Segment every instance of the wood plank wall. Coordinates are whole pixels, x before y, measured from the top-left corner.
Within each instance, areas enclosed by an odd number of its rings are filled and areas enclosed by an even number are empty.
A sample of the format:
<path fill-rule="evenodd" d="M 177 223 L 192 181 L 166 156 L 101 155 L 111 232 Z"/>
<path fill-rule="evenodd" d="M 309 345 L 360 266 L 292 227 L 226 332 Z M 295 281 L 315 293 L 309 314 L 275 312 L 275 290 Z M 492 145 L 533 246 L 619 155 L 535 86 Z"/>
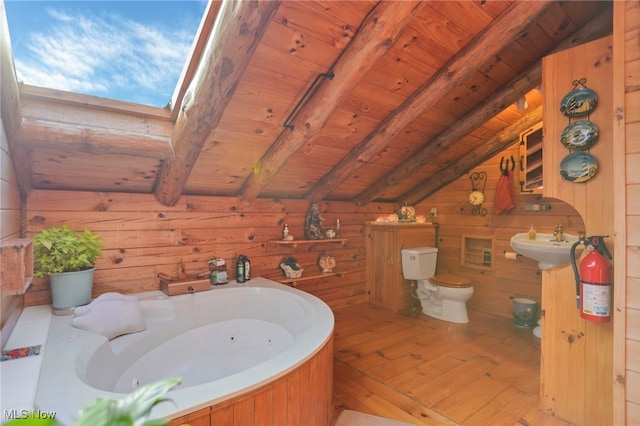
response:
<path fill-rule="evenodd" d="M 544 180 L 552 184 L 544 188 L 544 195 L 564 200 L 576 208 L 583 218 L 588 235 L 604 235 L 613 258 L 609 263 L 616 269 L 619 256 L 615 249 L 616 230 L 615 226 L 614 181 L 613 130 L 615 125 L 613 102 L 612 37 L 606 37 L 546 57 L 542 60 L 545 116 L 544 129 L 546 137 L 544 145 Z M 576 292 L 574 274 L 571 268 L 557 268 L 544 272 L 542 277 L 543 307 L 546 313 L 542 330 L 544 337 L 541 344 L 541 409 L 574 424 L 587 425 L 613 424 L 613 326 L 619 313 L 612 311 L 612 321 L 599 323 L 582 319 L 575 308 Z M 586 79 L 586 85 L 598 95 L 597 107 L 589 113 L 588 120 L 598 125 L 599 141 L 589 148 L 589 153 L 599 162 L 598 170 L 594 178 L 582 183 L 569 182 L 553 172 L 569 153 L 558 141 L 569 121 L 557 105 L 573 88 L 572 82 L 577 78 Z M 612 288 L 616 294 L 616 282 Z"/>
<path fill-rule="evenodd" d="M 267 241 L 280 238 L 283 225 L 287 223 L 295 238 L 302 239 L 304 218 L 309 205 L 303 201 L 281 200 L 260 200 L 243 207 L 236 198 L 194 196 L 182 197 L 175 207 L 161 206 L 151 195 L 133 194 L 35 190 L 27 200 L 28 235 L 32 236 L 41 229 L 66 222 L 76 229 L 87 227 L 101 233 L 106 242 L 104 253 L 97 266 L 94 295 L 109 291 L 133 292 L 158 288 L 158 272 L 176 276 L 182 264 L 190 271 L 206 268 L 206 260 L 219 255 L 227 260 L 230 276 L 234 279 L 232 263 L 241 252 L 251 258 L 254 274 L 276 279 L 283 276 L 277 265 L 287 256 L 295 256 L 305 268 L 305 274 L 313 272 L 320 252 L 327 251 L 335 257 L 339 268 L 351 272 L 343 276 L 300 282 L 299 287 L 320 297 L 333 307 L 366 302 L 364 223 L 395 212 L 395 204 L 375 203 L 360 207 L 348 202 L 321 202 L 320 206 L 327 228 L 340 218 L 342 237 L 349 239 L 346 246 L 317 244 L 295 248 L 270 245 Z M 506 260 L 503 255 L 504 250 L 511 251 L 508 240 L 514 233 L 526 231 L 532 222 L 540 231 L 550 231 L 556 223 L 562 223 L 566 231 L 574 233 L 582 229 L 582 221 L 567 204 L 530 195 L 518 196 L 518 208 L 509 214 L 496 216 L 492 211 L 499 170 L 500 156 L 496 156 L 475 170 L 486 170 L 489 176 L 486 191 L 487 200 L 484 205 L 490 212 L 486 217 L 472 216 L 467 198 L 470 186 L 468 177 L 463 177 L 416 206 L 417 213 L 425 216 L 431 207 L 437 207 L 440 238 L 439 272 L 448 271 L 467 276 L 474 281 L 475 294 L 469 303 L 469 308 L 506 317 L 512 317 L 512 297 L 527 297 L 540 302 L 540 273 L 535 262 L 529 259 Z M 496 236 L 495 271 L 478 271 L 460 266 L 460 236 L 469 234 Z M 27 295 L 26 305 L 51 303 L 46 280 L 37 280 Z M 550 203 L 551 210 L 544 212 L 524 212 L 525 203 Z M 503 154 L 518 156 L 515 145 Z"/>
<path fill-rule="evenodd" d="M 615 396 L 614 419 L 615 424 L 640 424 L 640 329 L 638 325 L 640 321 L 640 167 L 640 139 L 637 135 L 640 130 L 640 47 L 638 43 L 640 36 L 640 2 L 624 2 L 615 4 L 616 23 L 622 24 L 614 31 L 623 33 L 614 43 L 614 52 L 624 48 L 624 58 L 618 72 L 614 62 L 614 86 L 618 77 L 624 80 L 620 88 L 614 91 L 622 96 L 616 100 L 616 106 L 623 104 L 625 125 L 621 127 L 620 141 L 615 146 L 620 148 L 620 160 L 626 165 L 625 184 L 617 188 L 616 205 L 627 205 L 621 217 L 616 216 L 616 229 L 625 229 L 626 233 L 623 240 L 625 247 L 618 248 L 618 253 L 626 253 L 625 266 L 620 275 L 614 275 L 615 283 L 623 282 L 627 285 L 620 299 L 616 294 L 616 305 L 626 308 L 626 323 L 616 324 L 614 340 L 616 354 L 613 362 L 622 361 L 622 365 L 614 364 L 614 369 L 617 375 Z M 619 373 L 624 373 L 624 378 L 620 380 Z"/>
<path fill-rule="evenodd" d="M 20 212 L 21 208 L 20 197 L 14 170 L 10 155 L 6 136 L 3 124 L 0 128 L 0 239 L 13 238 L 20 237 Z M 22 295 L 7 295 L 2 289 L 2 285 L 0 285 L 0 326 L 2 336 L 0 346 L 3 348 L 18 317 L 22 309 L 24 298 Z"/>
<path fill-rule="evenodd" d="M 276 279 L 284 278 L 278 265 L 287 257 L 294 256 L 305 269 L 305 276 L 319 272 L 317 261 L 320 254 L 325 251 L 335 256 L 339 270 L 350 272 L 341 277 L 331 277 L 300 282 L 299 288 L 319 296 L 333 307 L 366 302 L 364 223 L 395 211 L 394 205 L 373 203 L 364 207 L 345 202 L 327 202 L 319 203 L 326 228 L 332 227 L 339 218 L 341 225 L 341 237 L 349 240 L 344 246 L 337 244 L 315 244 L 292 247 L 269 244 L 270 240 L 281 239 L 284 223 L 288 224 L 291 233 L 297 239 L 303 239 L 303 226 L 308 204 L 303 201 L 259 199 L 249 205 L 241 205 L 237 198 L 197 196 L 183 196 L 174 207 L 165 207 L 158 203 L 152 195 L 114 193 L 34 190 L 29 196 L 27 202 L 27 230 L 30 237 L 46 227 L 68 223 L 71 228 L 81 230 L 87 227 L 101 234 L 105 241 L 104 254 L 98 261 L 95 275 L 94 296 L 109 291 L 129 293 L 159 288 L 158 272 L 177 277 L 182 268 L 193 273 L 205 269 L 209 258 L 221 257 L 226 260 L 230 278 L 235 280 L 234 263 L 239 254 L 245 254 L 251 259 L 253 275 Z M 37 280 L 27 294 L 26 305 L 49 304 L 50 296 L 46 279 Z"/>
<path fill-rule="evenodd" d="M 509 318 L 513 315 L 512 297 L 525 297 L 541 303 L 541 273 L 535 261 L 522 257 L 517 260 L 507 260 L 504 256 L 504 251 L 512 251 L 509 240 L 514 234 L 527 231 L 532 223 L 538 232 L 553 232 L 555 224 L 562 224 L 565 232 L 575 234 L 584 229 L 583 221 L 573 208 L 564 202 L 549 198 L 545 199 L 538 195 L 520 194 L 517 184 L 517 167 L 513 181 L 517 197 L 517 207 L 507 214 L 496 215 L 493 210 L 497 184 L 500 176 L 500 161 L 503 156 L 518 158 L 518 144 L 515 144 L 471 171 L 474 172 L 485 171 L 488 176 L 483 207 L 488 210 L 487 216 L 473 216 L 467 198 L 472 189 L 469 175 L 463 176 L 416 206 L 419 212 L 428 212 L 432 206 L 437 208 L 438 214 L 435 220 L 440 224 L 439 241 L 438 273 L 448 272 L 464 276 L 472 280 L 475 293 L 468 303 L 468 308 Z M 460 266 L 461 240 L 463 235 L 495 236 L 495 270 L 481 270 Z M 537 212 L 525 211 L 525 205 L 530 203 L 549 204 L 550 210 Z"/>
<path fill-rule="evenodd" d="M 10 155 L 6 136 L 4 126 L 0 126 L 0 223 L 0 239 L 20 237 L 20 196 L 13 166 Z"/>

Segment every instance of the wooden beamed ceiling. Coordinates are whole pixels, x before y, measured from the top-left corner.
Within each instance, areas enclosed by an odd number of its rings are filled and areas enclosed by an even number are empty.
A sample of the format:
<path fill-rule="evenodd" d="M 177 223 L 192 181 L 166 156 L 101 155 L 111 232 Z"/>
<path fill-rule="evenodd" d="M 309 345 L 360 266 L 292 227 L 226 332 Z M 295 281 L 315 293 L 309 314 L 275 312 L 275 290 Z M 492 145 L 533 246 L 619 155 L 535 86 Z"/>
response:
<path fill-rule="evenodd" d="M 518 135 L 542 119 L 540 86 L 542 56 L 608 35 L 612 28 L 612 5 L 608 1 L 530 1 L 395 2 L 391 1 L 271 2 L 235 1 L 211 3 L 205 12 L 191 56 L 168 107 L 163 109 L 35 87 L 16 82 L 4 10 L 2 38 L 2 120 L 23 199 L 34 189 L 90 190 L 153 193 L 162 205 L 174 205 L 183 194 L 235 196 L 247 203 L 259 198 L 297 198 L 313 202 L 323 200 L 350 200 L 360 205 L 379 200 L 415 204 L 518 140 Z M 512 104 L 525 95 L 530 106 L 521 112 Z M 318 84 L 303 97 L 319 74 Z M 283 125 L 293 110 L 289 124 Z"/>

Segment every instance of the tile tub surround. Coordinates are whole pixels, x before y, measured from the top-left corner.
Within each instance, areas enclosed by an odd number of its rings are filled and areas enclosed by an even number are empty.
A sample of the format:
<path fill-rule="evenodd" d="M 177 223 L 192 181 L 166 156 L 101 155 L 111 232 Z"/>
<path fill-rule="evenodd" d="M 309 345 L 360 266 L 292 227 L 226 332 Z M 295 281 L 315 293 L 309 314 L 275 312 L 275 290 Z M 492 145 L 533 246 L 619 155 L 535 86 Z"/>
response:
<path fill-rule="evenodd" d="M 12 333 L 7 342 L 5 350 L 41 345 L 40 354 L 17 359 L 13 359 L 0 362 L 0 380 L 1 384 L 0 399 L 0 408 L 2 415 L 0 422 L 4 422 L 13 417 L 32 412 L 34 408 L 34 402 L 41 364 L 42 364 L 43 354 L 46 349 L 46 341 L 51 319 L 51 307 L 46 305 L 25 308 L 21 314 Z"/>

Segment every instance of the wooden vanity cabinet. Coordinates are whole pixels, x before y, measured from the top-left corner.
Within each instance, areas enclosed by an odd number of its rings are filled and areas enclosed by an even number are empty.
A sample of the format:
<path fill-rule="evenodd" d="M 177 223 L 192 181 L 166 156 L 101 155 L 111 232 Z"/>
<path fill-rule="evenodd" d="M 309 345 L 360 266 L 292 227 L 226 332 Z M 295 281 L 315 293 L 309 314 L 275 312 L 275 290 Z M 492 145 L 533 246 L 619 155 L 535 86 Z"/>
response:
<path fill-rule="evenodd" d="M 370 303 L 379 306 L 398 312 L 412 308 L 415 300 L 411 294 L 411 288 L 412 281 L 404 279 L 402 269 L 402 257 L 401 252 L 402 248 L 431 247 L 437 247 L 437 225 L 430 224 L 404 223 L 392 224 L 386 223 L 370 222 L 365 225 L 366 239 L 366 261 L 367 291 Z"/>

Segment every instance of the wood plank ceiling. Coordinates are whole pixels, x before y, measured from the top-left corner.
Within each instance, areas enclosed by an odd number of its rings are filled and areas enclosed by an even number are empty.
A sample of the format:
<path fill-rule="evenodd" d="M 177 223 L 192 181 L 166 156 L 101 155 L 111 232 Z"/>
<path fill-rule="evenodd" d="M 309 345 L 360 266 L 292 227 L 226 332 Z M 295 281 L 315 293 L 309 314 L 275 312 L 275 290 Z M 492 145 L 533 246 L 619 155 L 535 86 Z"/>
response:
<path fill-rule="evenodd" d="M 612 3 L 601 1 L 432 1 L 354 1 L 212 2 L 207 9 L 188 65 L 168 107 L 161 109 L 18 84 L 12 71 L 2 73 L 2 116 L 23 197 L 33 189 L 93 190 L 153 193 L 162 204 L 174 205 L 182 194 L 236 196 L 249 203 L 258 197 L 318 200 L 352 200 L 361 205 L 375 200 L 415 204 L 517 140 L 518 134 L 541 120 L 541 57 L 607 35 L 612 31 Z M 7 40 L 2 40 L 2 63 L 12 59 Z M 519 111 L 513 103 L 526 94 L 528 109 Z"/>

